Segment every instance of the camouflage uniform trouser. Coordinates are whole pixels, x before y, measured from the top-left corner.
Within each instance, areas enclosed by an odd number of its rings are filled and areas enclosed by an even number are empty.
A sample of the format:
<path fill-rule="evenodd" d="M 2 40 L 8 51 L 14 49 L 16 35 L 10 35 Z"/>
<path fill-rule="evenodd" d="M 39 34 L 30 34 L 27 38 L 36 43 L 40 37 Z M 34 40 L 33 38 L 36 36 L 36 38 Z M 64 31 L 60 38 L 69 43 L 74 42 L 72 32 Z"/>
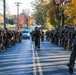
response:
<path fill-rule="evenodd" d="M 74 67 L 76 55 L 76 49 L 75 44 L 72 48 L 72 51 L 69 62 L 69 67 L 75 68 Z"/>
<path fill-rule="evenodd" d="M 41 48 L 40 47 L 40 37 L 35 37 L 35 47 Z"/>

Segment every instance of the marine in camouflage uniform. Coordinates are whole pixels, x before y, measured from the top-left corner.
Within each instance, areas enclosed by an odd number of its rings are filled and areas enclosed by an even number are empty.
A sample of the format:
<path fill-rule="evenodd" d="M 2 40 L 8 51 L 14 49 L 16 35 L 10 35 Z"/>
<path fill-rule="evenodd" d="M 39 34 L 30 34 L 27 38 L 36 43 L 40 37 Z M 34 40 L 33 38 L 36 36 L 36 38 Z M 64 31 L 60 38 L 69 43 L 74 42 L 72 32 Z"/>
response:
<path fill-rule="evenodd" d="M 69 62 L 67 65 L 69 67 L 69 71 L 72 75 L 73 72 L 73 69 L 75 64 L 76 52 L 76 30 L 74 33 L 74 39 L 72 47 L 72 50 Z"/>
<path fill-rule="evenodd" d="M 41 31 L 41 40 L 44 41 L 44 33 L 45 32 Z"/>
<path fill-rule="evenodd" d="M 46 31 L 46 40 L 49 41 L 50 40 L 49 35 L 50 37 L 49 31 L 50 30 Z"/>
<path fill-rule="evenodd" d="M 38 27 L 35 27 L 34 35 L 35 39 L 35 48 L 41 49 L 40 48 L 40 34 L 41 36 L 40 31 Z"/>

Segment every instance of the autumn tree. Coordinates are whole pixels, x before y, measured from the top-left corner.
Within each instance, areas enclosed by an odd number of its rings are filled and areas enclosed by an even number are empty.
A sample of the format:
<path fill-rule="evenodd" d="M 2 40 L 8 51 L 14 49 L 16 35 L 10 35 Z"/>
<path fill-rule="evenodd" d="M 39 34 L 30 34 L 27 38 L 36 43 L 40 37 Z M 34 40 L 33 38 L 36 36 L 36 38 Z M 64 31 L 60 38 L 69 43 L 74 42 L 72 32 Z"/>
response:
<path fill-rule="evenodd" d="M 4 15 L 0 14 L 0 24 L 3 24 L 4 23 L 3 16 Z"/>
<path fill-rule="evenodd" d="M 36 25 L 37 24 L 45 25 L 46 21 L 47 14 L 46 13 L 46 7 L 40 6 L 39 5 L 36 9 L 36 11 L 34 15 L 36 21 Z"/>
<path fill-rule="evenodd" d="M 47 19 L 47 9 L 46 9 L 46 4 L 44 4 L 44 2 L 40 1 L 37 0 L 35 4 L 35 12 L 34 12 L 34 17 L 36 21 L 36 24 L 38 24 L 38 25 L 40 24 L 40 25 L 45 26 L 45 24 L 47 20 L 46 20 Z M 36 3 L 38 3 L 36 4 Z M 38 1 L 38 2 L 37 1 Z"/>
<path fill-rule="evenodd" d="M 52 26 L 56 28 L 57 26 L 57 17 L 56 8 L 53 3 L 52 1 L 47 5 L 47 9 L 49 16 L 49 21 Z"/>
<path fill-rule="evenodd" d="M 64 13 L 67 17 L 65 23 L 66 21 L 66 24 L 72 25 L 76 24 L 76 0 L 72 0 L 72 2 L 67 3 L 63 8 L 65 9 Z"/>

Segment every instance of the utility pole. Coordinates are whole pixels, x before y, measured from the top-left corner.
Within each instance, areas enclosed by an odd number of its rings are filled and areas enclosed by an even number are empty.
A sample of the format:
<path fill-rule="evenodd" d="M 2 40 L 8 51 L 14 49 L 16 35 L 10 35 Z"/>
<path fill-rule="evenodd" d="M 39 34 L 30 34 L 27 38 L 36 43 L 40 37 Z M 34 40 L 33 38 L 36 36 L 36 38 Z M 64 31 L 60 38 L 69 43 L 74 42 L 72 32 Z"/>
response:
<path fill-rule="evenodd" d="M 6 0 L 3 0 L 3 4 L 4 12 L 3 11 L 4 15 L 4 29 L 6 29 Z"/>
<path fill-rule="evenodd" d="M 19 16 L 19 7 L 21 3 L 22 2 L 15 2 L 15 3 L 17 7 L 17 22 L 18 30 L 20 28 L 19 23 L 19 18 L 18 20 Z"/>

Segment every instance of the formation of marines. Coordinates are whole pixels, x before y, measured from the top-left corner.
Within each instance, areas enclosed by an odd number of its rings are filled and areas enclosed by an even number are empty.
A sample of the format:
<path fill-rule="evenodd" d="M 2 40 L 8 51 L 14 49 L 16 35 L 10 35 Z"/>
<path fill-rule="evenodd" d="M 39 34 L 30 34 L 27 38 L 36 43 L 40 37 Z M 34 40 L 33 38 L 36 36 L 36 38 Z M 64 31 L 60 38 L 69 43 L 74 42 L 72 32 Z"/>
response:
<path fill-rule="evenodd" d="M 64 47 L 65 50 L 69 49 L 70 50 L 71 50 L 75 36 L 76 36 L 76 31 L 74 27 L 64 26 L 66 27 L 61 27 L 54 30 L 48 31 L 46 33 L 46 39 L 51 41 L 51 42 Z"/>
<path fill-rule="evenodd" d="M 21 43 L 22 39 L 21 41 L 22 37 L 22 32 L 19 30 L 12 30 L 4 29 L 0 29 L 0 51 L 4 51 L 6 49 L 16 45 L 16 43 Z"/>
<path fill-rule="evenodd" d="M 75 64 L 76 52 L 76 27 L 72 27 L 66 26 L 65 27 L 61 27 L 54 30 L 48 31 L 46 33 L 46 38 L 49 42 L 49 40 L 53 43 L 61 46 L 64 47 L 64 50 L 71 50 L 71 55 L 70 56 L 69 63 L 67 65 L 69 68 L 69 73 L 72 74 L 73 73 L 73 69 Z"/>
<path fill-rule="evenodd" d="M 69 71 L 71 75 L 73 73 L 73 69 L 75 64 L 76 52 L 76 29 L 73 27 L 66 26 L 64 27 L 57 28 L 54 30 L 50 30 L 49 32 L 49 29 L 46 33 L 46 39 L 47 41 L 51 41 L 53 43 L 57 45 L 59 45 L 65 48 L 63 49 L 65 50 L 71 50 L 71 55 L 70 56 L 69 63 L 66 65 L 69 67 Z M 4 51 L 3 50 L 11 47 L 16 45 L 17 43 L 21 43 L 22 41 L 22 32 L 19 30 L 12 30 L 4 29 L 0 29 L 0 51 Z M 40 37 L 42 42 L 43 40 L 44 42 L 44 32 L 39 30 L 39 29 L 37 26 L 34 31 L 31 32 L 31 37 L 32 41 L 35 41 L 35 47 L 41 48 L 40 47 Z"/>

